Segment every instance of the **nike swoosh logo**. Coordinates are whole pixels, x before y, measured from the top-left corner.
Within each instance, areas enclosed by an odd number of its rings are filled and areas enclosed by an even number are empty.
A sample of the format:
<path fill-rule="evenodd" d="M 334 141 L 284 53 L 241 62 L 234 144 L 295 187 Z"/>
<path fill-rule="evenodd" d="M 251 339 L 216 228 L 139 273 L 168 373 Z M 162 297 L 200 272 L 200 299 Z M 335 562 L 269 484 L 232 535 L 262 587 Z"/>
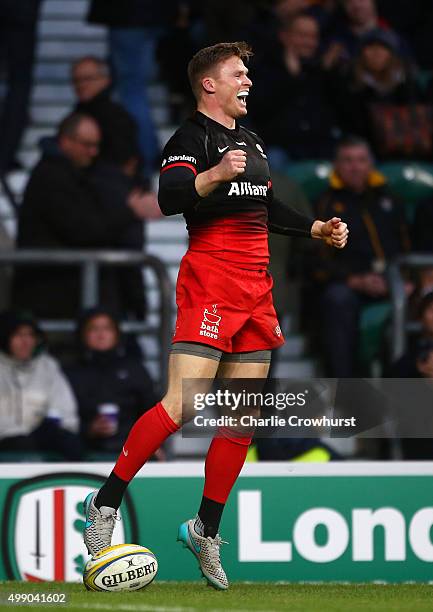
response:
<path fill-rule="evenodd" d="M 85 528 L 87 528 L 85 529 L 89 528 L 91 525 L 92 527 L 93 521 L 86 520 Z"/>
<path fill-rule="evenodd" d="M 197 545 L 194 540 L 188 532 L 188 536 L 191 543 L 193 547 L 197 553 L 200 553 L 201 549 L 201 547 L 198 543 Z"/>
<path fill-rule="evenodd" d="M 129 451 L 125 450 L 123 446 L 122 450 L 125 457 L 127 457 L 129 453 Z"/>
<path fill-rule="evenodd" d="M 230 147 L 228 146 L 227 146 L 223 148 L 218 147 L 218 149 L 219 153 L 223 153 L 225 151 Z"/>
<path fill-rule="evenodd" d="M 245 142 L 241 141 L 243 142 L 236 142 L 237 145 L 242 146 L 247 146 Z"/>

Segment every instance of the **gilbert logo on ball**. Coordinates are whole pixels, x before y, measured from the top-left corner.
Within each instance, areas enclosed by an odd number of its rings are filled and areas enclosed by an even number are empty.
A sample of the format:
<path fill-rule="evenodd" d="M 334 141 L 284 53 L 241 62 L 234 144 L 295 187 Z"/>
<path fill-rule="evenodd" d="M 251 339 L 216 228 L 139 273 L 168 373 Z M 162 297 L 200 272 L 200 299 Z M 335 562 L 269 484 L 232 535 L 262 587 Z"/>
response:
<path fill-rule="evenodd" d="M 149 585 L 157 575 L 158 565 L 155 555 L 148 549 L 139 545 L 131 544 L 121 544 L 108 547 L 98 553 L 87 562 L 83 576 L 83 582 L 88 590 L 97 591 L 132 591 L 139 590 Z"/>
<path fill-rule="evenodd" d="M 83 532 L 85 524 L 83 501 L 88 494 L 101 486 L 105 478 L 92 474 L 64 472 L 24 479 L 10 487 L 7 493 L 4 509 L 2 531 L 2 554 L 7 579 L 41 582 L 56 580 L 76 582 L 81 579 L 88 556 L 83 540 Z M 135 513 L 128 493 L 120 510 L 122 520 L 117 522 L 113 537 L 113 544 L 138 540 Z"/>

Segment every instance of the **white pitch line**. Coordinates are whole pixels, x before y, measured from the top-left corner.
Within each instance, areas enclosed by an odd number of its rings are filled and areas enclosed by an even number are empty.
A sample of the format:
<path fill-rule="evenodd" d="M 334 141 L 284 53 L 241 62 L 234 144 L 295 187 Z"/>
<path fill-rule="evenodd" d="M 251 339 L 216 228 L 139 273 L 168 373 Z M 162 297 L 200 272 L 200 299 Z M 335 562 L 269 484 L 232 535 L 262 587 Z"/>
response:
<path fill-rule="evenodd" d="M 94 603 L 96 604 L 80 604 L 75 607 L 96 610 L 122 610 L 126 612 L 196 612 L 197 608 L 183 607 L 179 607 L 153 606 L 141 604 L 136 605 L 128 604 L 112 604 L 114 605 Z"/>
<path fill-rule="evenodd" d="M 197 610 L 202 610 L 202 608 L 192 607 L 170 607 L 154 606 L 139 604 L 140 605 L 122 604 L 112 604 L 114 605 L 94 603 L 96 604 L 88 604 L 68 605 L 68 609 L 76 607 L 81 609 L 104 610 L 121 610 L 125 612 L 197 612 Z M 214 609 L 209 609 L 208 612 L 230 612 L 230 608 L 216 608 Z M 236 609 L 236 612 L 251 612 L 251 610 Z M 275 612 L 271 610 L 267 609 L 262 611 L 258 610 L 254 612 Z"/>

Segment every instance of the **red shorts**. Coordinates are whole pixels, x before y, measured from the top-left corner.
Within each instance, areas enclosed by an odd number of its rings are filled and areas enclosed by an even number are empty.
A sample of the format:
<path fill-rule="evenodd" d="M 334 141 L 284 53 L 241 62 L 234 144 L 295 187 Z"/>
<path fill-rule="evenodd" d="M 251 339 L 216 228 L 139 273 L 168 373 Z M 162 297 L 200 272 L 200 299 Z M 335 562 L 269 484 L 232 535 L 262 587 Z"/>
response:
<path fill-rule="evenodd" d="M 176 289 L 176 299 L 178 310 L 173 342 L 195 342 L 209 345 L 227 353 L 249 352 L 275 348 L 285 343 L 274 309 L 271 290 L 273 285 L 272 277 L 266 270 L 256 271 L 233 268 L 213 257 L 188 251 L 181 262 Z"/>

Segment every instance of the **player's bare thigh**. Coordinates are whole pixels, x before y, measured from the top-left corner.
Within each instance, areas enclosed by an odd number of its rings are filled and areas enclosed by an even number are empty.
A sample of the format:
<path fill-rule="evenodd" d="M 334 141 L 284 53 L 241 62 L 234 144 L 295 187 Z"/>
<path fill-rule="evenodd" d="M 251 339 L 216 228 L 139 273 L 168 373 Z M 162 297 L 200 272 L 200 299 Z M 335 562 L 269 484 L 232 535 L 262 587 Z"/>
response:
<path fill-rule="evenodd" d="M 219 363 L 218 373 L 218 377 L 225 378 L 245 378 L 266 379 L 269 373 L 270 363 L 247 363 L 237 362 L 223 361 Z"/>
<path fill-rule="evenodd" d="M 241 378 L 266 379 L 269 369 L 269 363 L 243 363 L 226 361 L 220 362 L 218 360 L 195 355 L 180 353 L 172 353 L 169 358 L 168 381 L 168 390 L 162 400 L 162 404 L 173 421 L 179 425 L 186 422 L 194 416 L 194 403 L 193 398 L 195 394 L 208 392 L 216 375 L 222 378 Z"/>
<path fill-rule="evenodd" d="M 168 380 L 168 390 L 162 401 L 164 408 L 175 423 L 180 424 L 192 418 L 193 414 L 193 395 L 196 393 L 207 393 L 217 372 L 219 364 L 217 360 L 189 354 L 176 353 L 170 355 L 169 359 Z M 189 414 L 188 406 L 192 407 Z"/>

